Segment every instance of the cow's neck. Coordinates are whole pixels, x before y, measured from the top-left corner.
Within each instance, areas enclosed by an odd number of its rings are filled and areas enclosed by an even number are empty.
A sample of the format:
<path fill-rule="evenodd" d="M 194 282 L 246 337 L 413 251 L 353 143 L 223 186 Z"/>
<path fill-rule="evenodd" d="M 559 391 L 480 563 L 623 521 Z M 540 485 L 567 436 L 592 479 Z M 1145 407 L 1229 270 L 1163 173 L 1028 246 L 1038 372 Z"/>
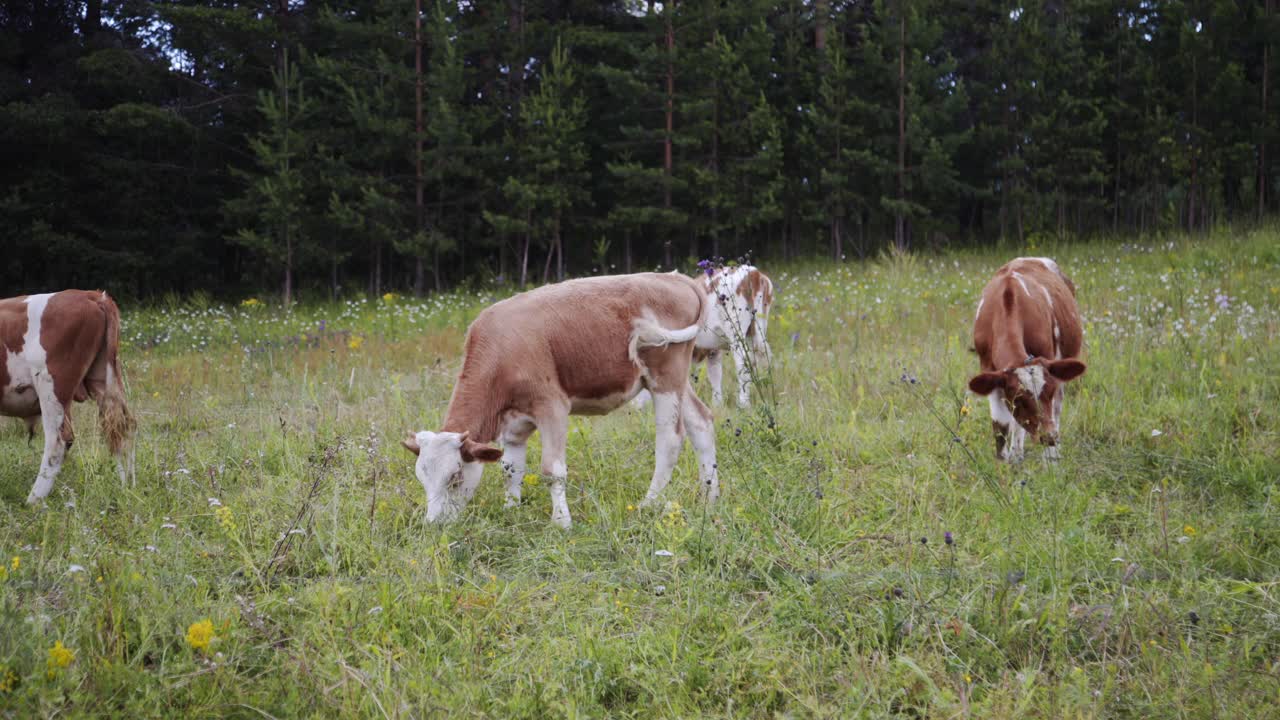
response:
<path fill-rule="evenodd" d="M 502 405 L 498 396 L 498 388 L 486 379 L 464 372 L 455 386 L 442 428 L 445 432 L 469 432 L 472 440 L 481 443 L 492 442 L 496 437 Z"/>

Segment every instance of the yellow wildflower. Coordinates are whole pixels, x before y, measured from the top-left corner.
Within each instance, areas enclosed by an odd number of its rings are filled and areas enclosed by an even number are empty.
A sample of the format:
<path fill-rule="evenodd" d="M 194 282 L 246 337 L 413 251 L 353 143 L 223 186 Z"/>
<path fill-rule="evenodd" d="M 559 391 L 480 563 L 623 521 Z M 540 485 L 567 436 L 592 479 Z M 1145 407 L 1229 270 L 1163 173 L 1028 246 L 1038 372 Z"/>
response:
<path fill-rule="evenodd" d="M 527 474 L 523 480 L 524 484 L 531 486 L 536 486 L 538 483 L 538 476 L 534 474 Z"/>
<path fill-rule="evenodd" d="M 962 416 L 966 416 L 970 414 L 971 410 L 970 406 L 966 403 L 960 408 L 960 412 Z"/>
<path fill-rule="evenodd" d="M 19 556 L 14 556 L 11 560 L 10 567 L 12 572 L 16 572 L 20 568 L 21 562 Z"/>
<path fill-rule="evenodd" d="M 247 307 L 252 307 L 261 304 L 259 300 L 255 298 L 251 297 L 242 301 L 240 305 Z"/>
<path fill-rule="evenodd" d="M 6 666 L 0 666 L 0 693 L 7 693 L 12 692 L 17 685 L 18 681 L 18 677 L 14 671 Z"/>
<path fill-rule="evenodd" d="M 215 515 L 223 530 L 229 533 L 234 532 L 237 528 L 233 514 L 229 507 L 224 506 L 220 506 L 215 509 Z"/>
<path fill-rule="evenodd" d="M 1196 534 L 1196 528 L 1193 526 L 1188 524 L 1184 525 L 1183 532 L 1186 535 L 1193 538 Z"/>
<path fill-rule="evenodd" d="M 398 294 L 391 292 L 387 292 L 381 297 L 384 302 L 390 303 L 394 301 L 398 298 Z"/>
<path fill-rule="evenodd" d="M 358 350 L 362 345 L 364 341 L 364 337 L 356 335 L 351 338 L 348 343 L 348 347 L 352 350 Z"/>
<path fill-rule="evenodd" d="M 964 680 L 966 684 L 971 684 L 972 682 L 972 678 L 970 674 L 965 672 L 964 676 Z"/>
<path fill-rule="evenodd" d="M 214 630 L 212 622 L 208 618 L 201 621 L 193 623 L 189 626 L 186 635 L 186 641 L 192 648 L 203 651 L 207 651 L 211 643 L 215 638 Z"/>
<path fill-rule="evenodd" d="M 57 641 L 54 646 L 48 650 L 47 667 L 47 676 L 51 679 L 56 676 L 59 670 L 67 667 L 73 662 L 75 655 L 74 650 L 65 647 L 61 641 Z"/>

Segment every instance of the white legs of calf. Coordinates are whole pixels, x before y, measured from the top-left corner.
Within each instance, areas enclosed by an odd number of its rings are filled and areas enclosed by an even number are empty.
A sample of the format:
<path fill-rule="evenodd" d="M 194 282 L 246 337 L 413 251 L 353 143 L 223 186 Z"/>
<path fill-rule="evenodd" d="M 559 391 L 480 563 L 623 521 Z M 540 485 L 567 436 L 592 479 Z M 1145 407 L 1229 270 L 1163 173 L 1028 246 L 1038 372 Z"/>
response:
<path fill-rule="evenodd" d="M 707 375 L 712 391 L 712 403 L 716 406 L 723 406 L 722 379 L 723 375 L 722 358 L 722 354 L 718 351 L 708 355 L 706 361 Z"/>
<path fill-rule="evenodd" d="M 646 507 L 655 503 L 669 482 L 683 442 L 678 425 L 680 417 L 680 398 L 676 392 L 653 393 L 655 425 L 656 429 L 655 450 L 655 467 L 650 487 L 640 505 Z"/>

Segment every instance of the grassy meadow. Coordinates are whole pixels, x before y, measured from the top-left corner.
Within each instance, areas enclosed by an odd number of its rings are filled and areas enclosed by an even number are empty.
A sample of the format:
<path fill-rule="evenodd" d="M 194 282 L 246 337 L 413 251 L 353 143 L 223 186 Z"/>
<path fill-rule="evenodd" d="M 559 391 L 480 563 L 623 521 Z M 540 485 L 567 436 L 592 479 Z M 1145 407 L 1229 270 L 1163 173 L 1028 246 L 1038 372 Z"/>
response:
<path fill-rule="evenodd" d="M 283 310 L 251 298 L 226 306 L 199 298 L 124 310 L 124 362 L 138 427 L 135 483 L 122 488 L 87 404 L 76 408 L 77 441 L 45 508 L 23 504 L 41 457 L 17 420 L 0 425 L 0 717 L 597 717 L 1280 718 L 1280 231 L 883 258 L 865 263 L 765 266 L 778 290 L 769 333 L 775 359 L 751 409 L 717 408 L 721 502 L 708 508 L 697 499 L 694 453 L 686 446 L 662 510 L 637 510 L 653 469 L 652 413 L 628 409 L 603 418 L 574 418 L 568 446 L 572 531 L 552 527 L 546 483 L 528 475 L 523 506 L 507 511 L 497 467 L 458 521 L 443 527 L 424 523 L 425 496 L 399 440 L 407 430 L 436 429 L 451 391 L 466 323 L 496 295 L 475 291 L 420 300 L 395 296 Z M 1049 465 L 1032 445 L 1020 466 L 997 465 L 986 403 L 964 389 L 978 365 L 968 337 L 979 290 L 1003 260 L 1022 254 L 1054 256 L 1076 283 L 1085 320 L 1087 375 L 1070 385 L 1063 415 L 1063 460 Z"/>

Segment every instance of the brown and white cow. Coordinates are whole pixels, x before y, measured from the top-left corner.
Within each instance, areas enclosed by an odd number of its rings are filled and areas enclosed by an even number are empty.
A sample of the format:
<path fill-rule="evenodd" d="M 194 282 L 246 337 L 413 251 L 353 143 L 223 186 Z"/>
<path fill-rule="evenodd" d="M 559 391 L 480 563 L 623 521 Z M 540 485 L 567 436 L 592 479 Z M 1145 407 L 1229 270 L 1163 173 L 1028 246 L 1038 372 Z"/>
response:
<path fill-rule="evenodd" d="M 112 452 L 116 455 L 122 480 L 126 471 L 124 450 L 135 424 L 126 403 L 118 355 L 120 318 L 117 306 L 104 292 L 69 290 L 0 300 L 0 411 L 0 415 L 24 418 L 30 428 L 37 419 L 42 423 L 45 443 L 41 467 L 26 502 L 36 504 L 48 495 L 74 437 L 71 418 L 71 402 L 93 399 L 97 402 L 103 433 Z"/>
<path fill-rule="evenodd" d="M 694 394 L 688 380 L 694 341 L 709 304 L 697 281 L 678 274 L 648 273 L 572 280 L 526 292 L 497 303 L 482 311 L 468 329 L 464 361 L 440 431 L 411 434 L 402 444 L 418 456 L 414 471 L 427 491 L 427 520 L 449 519 L 472 499 L 482 475 L 482 463 L 503 460 L 508 507 L 520 502 L 528 439 L 536 428 L 542 437 L 541 473 L 549 478 L 553 522 L 567 528 L 572 524 L 565 493 L 568 419 L 571 414 L 595 415 L 609 413 L 635 396 L 643 388 L 653 393 L 656 419 L 656 465 L 644 505 L 655 502 L 668 483 L 687 432 L 698 454 L 701 487 L 710 501 L 719 495 L 713 423 L 709 410 Z M 489 445 L 501 440 L 502 450 Z"/>
<path fill-rule="evenodd" d="M 747 407 L 750 401 L 749 392 L 754 374 L 771 362 L 771 353 L 766 338 L 769 311 L 773 300 L 773 283 L 766 275 L 749 264 L 719 269 L 698 279 L 712 307 L 695 341 L 694 362 L 706 361 L 708 379 L 711 385 L 713 405 L 723 405 L 722 378 L 722 356 L 727 349 L 734 357 L 738 391 L 738 406 Z M 638 407 L 648 403 L 647 393 L 641 392 L 635 400 Z"/>
<path fill-rule="evenodd" d="M 973 337 L 982 372 L 971 379 L 968 386 L 975 394 L 988 396 L 998 459 L 1010 461 L 1021 460 L 1027 433 L 1045 446 L 1045 458 L 1057 459 L 1064 384 L 1086 372 L 1086 365 L 1078 359 L 1083 344 L 1083 332 L 1073 284 L 1049 258 L 1018 258 L 1001 267 L 984 289 L 975 317 Z"/>

